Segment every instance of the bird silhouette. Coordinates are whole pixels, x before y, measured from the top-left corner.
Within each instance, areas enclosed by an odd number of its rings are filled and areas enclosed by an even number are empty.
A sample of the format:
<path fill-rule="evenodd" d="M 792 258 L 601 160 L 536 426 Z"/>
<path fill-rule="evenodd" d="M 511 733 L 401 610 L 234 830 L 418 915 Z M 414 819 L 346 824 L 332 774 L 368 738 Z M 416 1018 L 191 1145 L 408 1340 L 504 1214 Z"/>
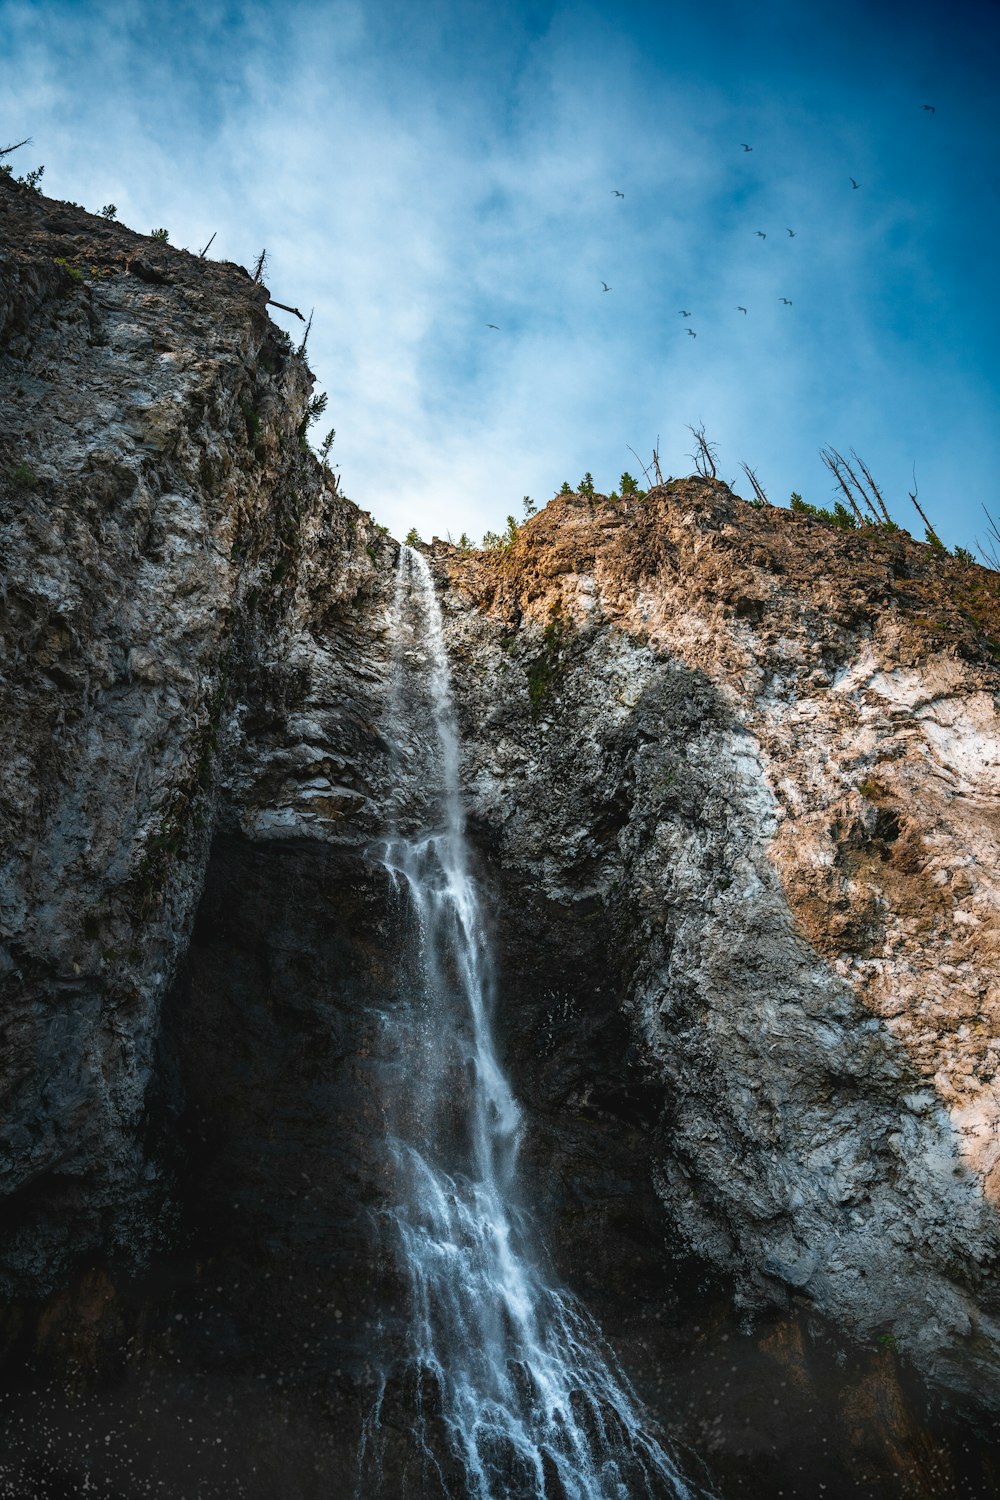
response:
<path fill-rule="evenodd" d="M 612 190 L 612 194 L 617 197 L 623 199 L 625 195 L 619 190 Z"/>
<path fill-rule="evenodd" d="M 761 231 L 755 231 L 756 235 L 762 239 L 766 239 L 766 233 Z"/>
<path fill-rule="evenodd" d="M 928 104 L 922 104 L 922 110 L 931 112 L 932 114 L 936 113 L 935 106 Z"/>
<path fill-rule="evenodd" d="M 499 331 L 499 326 L 488 322 L 485 326 L 490 329 L 494 329 Z"/>
<path fill-rule="evenodd" d="M 738 305 L 735 310 L 737 310 L 745 314 L 747 313 L 747 308 Z"/>
<path fill-rule="evenodd" d="M 604 292 L 610 292 L 612 289 L 607 283 L 602 281 L 602 287 Z"/>
<path fill-rule="evenodd" d="M 749 145 L 745 143 L 741 143 L 742 145 L 742 149 L 746 152 L 750 152 L 753 148 Z"/>
<path fill-rule="evenodd" d="M 858 189 L 861 185 L 852 177 L 849 178 L 853 189 Z"/>
<path fill-rule="evenodd" d="M 689 334 L 687 335 L 694 337 L 698 337 L 694 330 L 689 328 L 685 331 Z"/>
<path fill-rule="evenodd" d="M 779 298 L 779 300 L 786 305 L 790 306 L 793 305 L 791 301 L 784 297 Z"/>
<path fill-rule="evenodd" d="M 690 311 L 684 310 L 679 310 L 679 315 L 680 315 L 686 318 L 690 317 L 691 315 Z"/>
<path fill-rule="evenodd" d="M 790 237 L 796 237 L 796 233 L 797 232 L 788 227 L 787 232 Z"/>

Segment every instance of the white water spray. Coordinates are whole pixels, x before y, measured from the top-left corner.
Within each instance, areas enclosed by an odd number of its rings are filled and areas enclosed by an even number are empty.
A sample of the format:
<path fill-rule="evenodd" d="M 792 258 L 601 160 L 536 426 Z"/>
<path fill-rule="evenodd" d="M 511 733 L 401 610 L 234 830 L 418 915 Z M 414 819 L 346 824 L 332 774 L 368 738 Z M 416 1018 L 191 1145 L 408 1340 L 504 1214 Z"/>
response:
<path fill-rule="evenodd" d="M 402 779 L 438 808 L 438 828 L 409 838 L 395 832 L 377 851 L 395 886 L 408 895 L 418 947 L 418 1024 L 412 1027 L 391 1150 L 400 1200 L 390 1215 L 409 1295 L 410 1319 L 403 1380 L 412 1397 L 423 1475 L 408 1496 L 442 1495 L 459 1500 L 692 1500 L 700 1494 L 670 1458 L 594 1322 L 574 1297 L 540 1273 L 529 1218 L 518 1202 L 516 1169 L 522 1115 L 498 1058 L 492 1028 L 493 978 L 483 918 L 469 864 L 459 780 L 459 747 L 440 612 L 428 564 L 421 554 L 405 546 L 400 555 L 395 612 L 395 675 L 390 725 Z M 361 1483 L 382 1418 L 381 1397 L 366 1426 Z"/>

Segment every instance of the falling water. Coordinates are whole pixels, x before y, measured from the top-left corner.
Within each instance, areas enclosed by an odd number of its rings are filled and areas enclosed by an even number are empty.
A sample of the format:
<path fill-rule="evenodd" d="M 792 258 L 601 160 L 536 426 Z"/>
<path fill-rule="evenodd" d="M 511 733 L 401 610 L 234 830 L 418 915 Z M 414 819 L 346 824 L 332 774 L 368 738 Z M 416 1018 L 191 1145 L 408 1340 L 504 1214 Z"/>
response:
<path fill-rule="evenodd" d="M 701 1495 L 668 1455 L 595 1323 L 576 1299 L 540 1270 L 530 1222 L 517 1193 L 517 1153 L 524 1120 L 497 1055 L 492 1026 L 493 975 L 476 885 L 470 871 L 459 782 L 459 749 L 441 617 L 428 564 L 415 549 L 401 549 L 395 607 L 395 672 L 390 717 L 402 798 L 433 807 L 433 830 L 403 836 L 400 816 L 377 854 L 409 905 L 415 938 L 416 978 L 407 1044 L 391 1148 L 398 1203 L 389 1215 L 410 1306 L 403 1374 L 395 1374 L 409 1392 L 423 1477 L 411 1496 L 440 1495 L 462 1500 L 614 1500 Z M 381 1491 L 364 1483 L 383 1418 L 385 1385 L 366 1426 L 359 1490 L 365 1500 Z"/>

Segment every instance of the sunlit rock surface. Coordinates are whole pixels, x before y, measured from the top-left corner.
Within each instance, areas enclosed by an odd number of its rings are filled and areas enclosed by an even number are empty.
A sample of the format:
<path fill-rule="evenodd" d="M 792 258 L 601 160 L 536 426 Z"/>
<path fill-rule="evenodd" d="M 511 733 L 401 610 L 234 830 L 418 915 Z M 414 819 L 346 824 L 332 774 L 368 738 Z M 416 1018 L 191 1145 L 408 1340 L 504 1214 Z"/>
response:
<path fill-rule="evenodd" d="M 997 651 L 1000 593 L 995 578 L 897 534 L 863 538 L 781 510 L 755 511 L 720 484 L 693 479 L 620 501 L 559 497 L 525 527 L 509 551 L 470 557 L 439 549 L 465 717 L 469 793 L 512 892 L 528 888 L 555 904 L 588 905 L 615 953 L 605 1009 L 623 1008 L 664 1090 L 653 1174 L 669 1215 L 692 1245 L 733 1272 L 747 1302 L 795 1293 L 865 1336 L 890 1338 L 932 1376 L 995 1404 L 1000 1398 L 998 1256 L 998 859 L 1000 760 Z"/>
<path fill-rule="evenodd" d="M 394 545 L 303 446 L 310 373 L 266 315 L 267 294 L 240 267 L 201 260 L 0 180 L 0 616 L 4 749 L 0 775 L 0 1369 L 5 1427 L 0 1477 L 12 1493 L 73 1494 L 94 1476 L 111 1494 L 226 1495 L 349 1493 L 377 1354 L 406 1318 L 404 1286 L 377 1233 L 386 1195 L 384 1139 L 395 1074 L 386 1030 L 407 998 L 403 906 L 369 851 L 399 804 L 400 725 L 388 721 Z M 705 1458 L 720 1494 L 893 1495 L 897 1471 L 920 1497 L 995 1493 L 990 1412 L 1000 1405 L 996 1195 L 997 583 L 906 538 L 846 536 L 780 510 L 754 511 L 717 484 L 691 479 L 627 501 L 560 497 L 496 555 L 433 547 L 462 734 L 462 782 L 498 971 L 498 1038 L 526 1115 L 523 1166 L 540 1232 L 559 1274 L 586 1302 L 670 1438 Z M 406 1491 L 413 1391 L 399 1391 L 384 1493 Z"/>

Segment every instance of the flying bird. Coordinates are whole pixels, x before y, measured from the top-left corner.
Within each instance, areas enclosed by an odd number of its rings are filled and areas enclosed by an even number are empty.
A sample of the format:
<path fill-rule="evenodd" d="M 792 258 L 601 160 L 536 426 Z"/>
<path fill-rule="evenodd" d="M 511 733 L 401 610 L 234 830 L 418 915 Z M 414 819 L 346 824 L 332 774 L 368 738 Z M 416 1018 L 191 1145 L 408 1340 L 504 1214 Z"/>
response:
<path fill-rule="evenodd" d="M 602 287 L 604 292 L 610 292 L 612 289 L 607 283 L 602 281 Z"/>
<path fill-rule="evenodd" d="M 623 199 L 625 195 L 619 190 L 612 190 L 612 194 L 617 197 Z"/>
<path fill-rule="evenodd" d="M 779 300 L 786 305 L 790 306 L 793 305 L 791 301 L 784 297 L 779 298 Z"/>
<path fill-rule="evenodd" d="M 747 313 L 747 308 L 738 305 L 735 310 L 737 310 L 745 314 Z"/>
<path fill-rule="evenodd" d="M 861 185 L 852 177 L 849 178 L 853 189 L 858 189 Z"/>
<path fill-rule="evenodd" d="M 741 143 L 742 145 L 742 149 L 746 152 L 750 152 L 753 148 L 749 145 L 745 143 Z"/>
<path fill-rule="evenodd" d="M 493 329 L 499 331 L 499 326 L 488 322 L 485 326 L 488 328 Z"/>
<path fill-rule="evenodd" d="M 689 334 L 687 335 L 694 337 L 698 337 L 695 331 L 689 328 L 685 331 Z"/>
<path fill-rule="evenodd" d="M 690 311 L 684 310 L 679 310 L 678 314 L 686 318 L 690 317 L 691 315 Z"/>
<path fill-rule="evenodd" d="M 796 233 L 797 232 L 788 227 L 787 232 L 790 237 L 796 237 Z"/>
<path fill-rule="evenodd" d="M 936 113 L 935 106 L 928 104 L 922 104 L 922 110 L 931 112 L 932 114 Z"/>
<path fill-rule="evenodd" d="M 756 235 L 762 239 L 766 239 L 766 233 L 761 231 L 755 231 Z"/>

